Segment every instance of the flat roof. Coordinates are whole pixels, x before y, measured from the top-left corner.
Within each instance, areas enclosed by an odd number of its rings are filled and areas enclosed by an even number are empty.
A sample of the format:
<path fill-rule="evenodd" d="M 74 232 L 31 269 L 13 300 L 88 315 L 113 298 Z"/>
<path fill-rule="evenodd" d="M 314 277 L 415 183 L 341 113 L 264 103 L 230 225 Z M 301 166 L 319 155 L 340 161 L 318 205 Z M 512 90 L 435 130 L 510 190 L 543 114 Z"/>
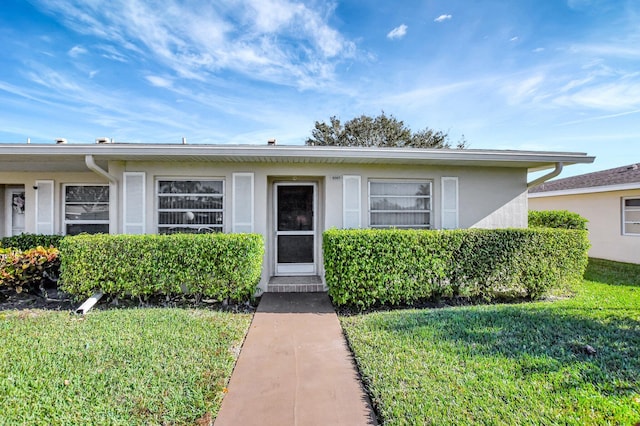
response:
<path fill-rule="evenodd" d="M 96 162 L 121 161 L 184 162 L 261 163 L 371 164 L 472 166 L 525 168 L 531 171 L 543 170 L 552 167 L 560 161 L 565 165 L 591 163 L 596 158 L 585 153 L 536 151 L 458 149 L 383 148 L 359 147 L 296 146 L 288 145 L 228 145 L 105 143 L 98 144 L 0 144 L 0 171 L 68 171 L 85 170 L 84 157 L 91 154 Z"/>

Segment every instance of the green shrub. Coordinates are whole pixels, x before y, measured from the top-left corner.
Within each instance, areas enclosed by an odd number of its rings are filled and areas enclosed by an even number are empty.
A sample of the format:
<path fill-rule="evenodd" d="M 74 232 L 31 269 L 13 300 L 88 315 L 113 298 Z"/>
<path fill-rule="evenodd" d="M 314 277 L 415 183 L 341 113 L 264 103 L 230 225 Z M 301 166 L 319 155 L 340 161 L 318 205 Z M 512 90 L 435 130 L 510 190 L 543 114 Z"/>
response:
<path fill-rule="evenodd" d="M 0 248 L 12 248 L 17 251 L 26 251 L 31 249 L 35 249 L 39 247 L 50 248 L 52 247 L 57 248 L 63 236 L 59 235 L 37 234 L 24 233 L 14 236 L 0 238 Z M 36 288 L 45 282 L 47 285 L 57 283 L 57 279 L 59 275 L 60 260 L 57 259 L 46 267 L 42 278 L 38 278 L 35 282 L 26 287 L 32 289 Z M 40 277 L 37 273 L 35 276 Z"/>
<path fill-rule="evenodd" d="M 264 248 L 261 235 L 252 234 L 175 234 L 171 235 L 81 235 L 63 238 L 60 245 L 62 259 L 61 272 L 62 289 L 78 297 L 87 296 L 98 290 L 106 294 L 117 296 L 145 296 L 186 292 L 222 300 L 242 301 L 250 299 L 254 294 L 261 275 L 262 260 Z"/>
<path fill-rule="evenodd" d="M 546 229 L 509 229 L 493 230 L 470 229 L 447 231 L 383 230 L 328 230 L 323 235 L 323 244 L 326 282 L 329 288 L 329 294 L 337 305 L 350 305 L 365 308 L 375 305 L 393 305 L 413 303 L 420 300 L 459 296 L 489 300 L 506 297 L 520 297 L 539 298 L 554 287 L 573 283 L 581 279 L 588 260 L 587 253 L 589 245 L 586 231 Z"/>
<path fill-rule="evenodd" d="M 565 210 L 560 210 L 538 211 L 532 210 L 528 212 L 528 222 L 530 228 L 536 228 L 545 227 L 549 228 L 572 229 L 586 230 L 587 219 L 576 213 Z"/>
<path fill-rule="evenodd" d="M 59 269 L 60 260 L 58 249 L 52 247 L 48 248 L 38 247 L 22 251 L 14 248 L 0 248 L 0 285 L 4 285 L 14 289 L 18 294 L 23 291 L 32 292 L 39 287 L 44 280 L 56 273 Z"/>
<path fill-rule="evenodd" d="M 33 234 L 24 233 L 19 235 L 0 238 L 0 247 L 9 247 L 21 250 L 26 250 L 41 247 L 58 247 L 59 243 L 63 236 L 59 235 Z"/>

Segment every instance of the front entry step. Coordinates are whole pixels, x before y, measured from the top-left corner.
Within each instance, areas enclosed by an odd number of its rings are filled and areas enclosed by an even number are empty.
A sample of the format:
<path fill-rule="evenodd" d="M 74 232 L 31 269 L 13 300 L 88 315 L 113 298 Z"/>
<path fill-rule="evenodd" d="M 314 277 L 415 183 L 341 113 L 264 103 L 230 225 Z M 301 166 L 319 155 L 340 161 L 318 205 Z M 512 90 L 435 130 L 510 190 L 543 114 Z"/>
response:
<path fill-rule="evenodd" d="M 270 278 L 267 291 L 270 292 L 320 292 L 325 291 L 324 285 L 321 277 L 317 276 L 275 276 Z"/>

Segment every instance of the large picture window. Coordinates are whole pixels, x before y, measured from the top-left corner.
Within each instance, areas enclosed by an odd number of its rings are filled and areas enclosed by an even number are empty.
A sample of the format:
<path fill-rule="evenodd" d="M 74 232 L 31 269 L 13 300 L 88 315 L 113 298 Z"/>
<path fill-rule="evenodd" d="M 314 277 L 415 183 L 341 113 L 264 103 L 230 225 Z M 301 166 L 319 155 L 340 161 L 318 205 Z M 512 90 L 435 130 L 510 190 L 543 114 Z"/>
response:
<path fill-rule="evenodd" d="M 96 234 L 97 233 L 109 233 L 109 185 L 66 185 L 63 187 L 64 193 L 64 215 L 65 233 L 68 235 L 76 235 L 82 233 Z"/>
<path fill-rule="evenodd" d="M 369 181 L 369 225 L 373 228 L 408 228 L 431 229 L 431 181 Z"/>
<path fill-rule="evenodd" d="M 159 234 L 223 232 L 224 223 L 224 180 L 159 180 L 157 185 L 158 191 L 158 230 Z"/>
<path fill-rule="evenodd" d="M 636 198 L 623 198 L 622 219 L 623 235 L 635 235 L 640 236 L 640 197 Z"/>

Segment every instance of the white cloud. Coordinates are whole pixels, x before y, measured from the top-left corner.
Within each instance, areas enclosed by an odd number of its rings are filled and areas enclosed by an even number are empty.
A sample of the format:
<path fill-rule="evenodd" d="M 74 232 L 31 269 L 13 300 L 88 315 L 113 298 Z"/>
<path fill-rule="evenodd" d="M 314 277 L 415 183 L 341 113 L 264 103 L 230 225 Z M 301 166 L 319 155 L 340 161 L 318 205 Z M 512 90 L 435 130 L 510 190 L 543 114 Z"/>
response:
<path fill-rule="evenodd" d="M 182 77 L 201 80 L 223 70 L 242 73 L 249 78 L 304 88 L 313 85 L 320 86 L 332 80 L 335 66 L 338 62 L 356 55 L 356 45 L 329 24 L 335 5 L 321 2 L 308 4 L 294 0 L 238 0 L 231 4 L 198 0 L 190 2 L 188 7 L 178 0 L 164 0 L 159 3 L 142 0 L 114 0 L 108 3 L 73 0 L 39 0 L 42 7 L 58 17 L 69 27 L 82 34 L 88 34 L 103 39 L 103 45 L 124 49 L 127 53 L 109 51 L 103 47 L 104 56 L 125 62 L 129 53 L 134 52 L 138 56 L 147 56 L 169 67 Z"/>
<path fill-rule="evenodd" d="M 640 49 L 637 48 L 637 43 L 640 43 L 640 39 L 625 43 L 604 43 L 582 44 L 577 44 L 570 46 L 570 53 L 578 53 L 601 56 L 604 57 L 617 57 L 627 59 L 640 58 Z"/>
<path fill-rule="evenodd" d="M 67 95 L 80 92 L 81 89 L 77 82 L 71 77 L 60 72 L 44 67 L 39 68 L 27 73 L 27 77 L 33 82 L 47 88 L 48 90 L 53 91 Z"/>
<path fill-rule="evenodd" d="M 616 111 L 635 110 L 640 108 L 640 82 L 615 81 L 610 83 L 598 84 L 589 86 L 558 97 L 554 101 L 555 104 L 566 107 L 579 107 L 610 111 Z"/>
<path fill-rule="evenodd" d="M 434 22 L 444 22 L 444 21 L 452 19 L 452 15 L 448 14 L 444 14 L 434 19 Z"/>
<path fill-rule="evenodd" d="M 562 86 L 559 90 L 561 93 L 569 92 L 576 88 L 582 87 L 594 81 L 596 77 L 592 76 L 590 76 L 580 79 L 573 79 L 568 82 Z"/>
<path fill-rule="evenodd" d="M 517 36 L 515 36 L 509 39 L 511 40 L 508 41 L 512 42 L 515 42 L 519 40 L 519 37 Z"/>
<path fill-rule="evenodd" d="M 162 88 L 168 88 L 172 87 L 173 83 L 174 82 L 170 79 L 158 76 L 150 75 L 149 75 L 145 77 L 147 81 L 153 85 L 154 86 Z"/>
<path fill-rule="evenodd" d="M 396 93 L 385 97 L 375 96 L 379 103 L 397 107 L 404 107 L 408 106 L 414 108 L 421 108 L 428 104 L 438 104 L 443 99 L 449 98 L 457 96 L 456 94 L 463 93 L 470 88 L 478 85 L 480 81 L 474 80 L 467 80 L 438 86 L 430 85 L 420 87 L 407 91 Z"/>
<path fill-rule="evenodd" d="M 395 39 L 399 39 L 403 38 L 406 34 L 408 28 L 406 24 L 401 24 L 401 25 L 393 29 L 388 33 L 386 37 L 392 40 Z"/>
<path fill-rule="evenodd" d="M 124 55 L 113 46 L 109 45 L 101 45 L 97 47 L 104 52 L 101 55 L 102 57 L 119 62 L 126 63 L 128 60 L 126 56 Z"/>
<path fill-rule="evenodd" d="M 582 10 L 590 8 L 593 9 L 598 6 L 601 1 L 599 0 L 567 0 L 567 4 L 569 8 L 577 10 Z"/>
<path fill-rule="evenodd" d="M 79 56 L 87 53 L 87 49 L 79 45 L 77 45 L 73 47 L 67 52 L 69 56 L 75 58 Z"/>
<path fill-rule="evenodd" d="M 588 122 L 593 121 L 607 120 L 608 119 L 622 117 L 636 114 L 640 114 L 640 109 L 636 109 L 638 110 L 627 111 L 619 113 L 603 115 L 594 117 L 590 117 L 583 119 L 566 122 L 561 125 L 568 125 L 579 124 Z M 633 139 L 638 139 L 639 135 L 634 135 Z M 620 137 L 622 136 L 617 136 Z"/>
<path fill-rule="evenodd" d="M 545 75 L 539 73 L 526 78 L 516 78 L 502 82 L 501 92 L 504 94 L 511 105 L 519 104 L 539 100 L 545 97 L 546 93 L 543 89 L 543 83 L 545 83 L 546 79 Z"/>
<path fill-rule="evenodd" d="M 532 52 L 536 53 L 540 53 L 544 51 L 545 49 L 541 47 L 540 47 L 533 49 Z"/>

